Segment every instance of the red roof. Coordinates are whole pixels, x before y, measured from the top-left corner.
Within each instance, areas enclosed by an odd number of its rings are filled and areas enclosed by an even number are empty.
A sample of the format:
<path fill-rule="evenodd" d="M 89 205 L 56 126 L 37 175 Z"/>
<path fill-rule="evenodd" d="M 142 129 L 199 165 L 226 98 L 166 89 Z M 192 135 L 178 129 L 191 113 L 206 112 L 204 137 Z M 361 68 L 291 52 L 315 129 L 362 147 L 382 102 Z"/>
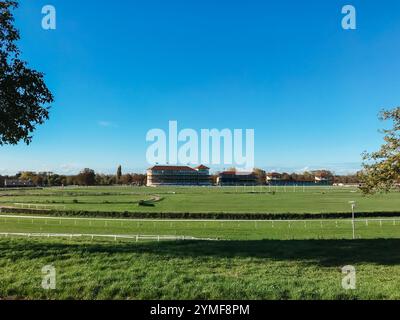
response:
<path fill-rule="evenodd" d="M 279 177 L 283 176 L 279 173 L 275 172 L 270 172 L 272 173 L 267 173 L 267 176 L 270 177 Z"/>
<path fill-rule="evenodd" d="M 236 173 L 236 171 L 224 171 L 219 174 L 226 174 L 233 175 L 231 174 L 235 175 Z"/>
<path fill-rule="evenodd" d="M 150 168 L 148 169 L 151 170 L 155 170 L 162 171 L 160 170 L 167 171 L 184 171 L 182 170 L 189 171 L 194 171 L 196 170 L 192 168 L 187 166 L 165 166 L 157 165 Z"/>
<path fill-rule="evenodd" d="M 211 169 L 203 165 L 201 165 L 195 168 L 196 169 L 203 170 L 207 170 Z"/>
<path fill-rule="evenodd" d="M 324 172 L 319 172 L 315 174 L 315 177 L 322 178 L 328 178 L 332 176 L 328 174 L 330 173 Z"/>
<path fill-rule="evenodd" d="M 225 172 L 221 172 L 220 175 L 238 175 L 236 176 L 245 175 L 254 175 L 254 172 L 250 172 L 234 171 L 223 171 Z"/>

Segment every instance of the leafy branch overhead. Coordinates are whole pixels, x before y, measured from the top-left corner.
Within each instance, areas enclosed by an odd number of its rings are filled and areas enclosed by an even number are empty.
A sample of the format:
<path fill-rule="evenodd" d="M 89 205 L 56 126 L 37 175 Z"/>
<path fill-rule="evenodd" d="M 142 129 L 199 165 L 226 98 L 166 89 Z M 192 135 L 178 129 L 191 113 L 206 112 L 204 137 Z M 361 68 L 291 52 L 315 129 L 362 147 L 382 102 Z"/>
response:
<path fill-rule="evenodd" d="M 400 180 L 400 106 L 391 110 L 382 111 L 380 118 L 384 121 L 392 121 L 393 125 L 391 129 L 382 130 L 385 136 L 384 135 L 385 144 L 381 146 L 379 151 L 371 153 L 365 153 L 363 156 L 364 160 L 362 176 L 363 185 L 361 188 L 364 193 L 387 192 L 393 188 L 399 186 Z"/>
<path fill-rule="evenodd" d="M 28 144 L 32 141 L 32 134 L 35 130 L 37 125 L 43 124 L 49 117 L 49 104 L 53 102 L 53 96 L 47 87 L 44 81 L 44 74 L 29 68 L 26 62 L 20 59 L 20 52 L 16 43 L 20 38 L 19 32 L 14 26 L 15 21 L 12 10 L 18 7 L 18 2 L 10 0 L 0 0 L 0 145 L 9 144 L 16 144 L 21 140 Z"/>

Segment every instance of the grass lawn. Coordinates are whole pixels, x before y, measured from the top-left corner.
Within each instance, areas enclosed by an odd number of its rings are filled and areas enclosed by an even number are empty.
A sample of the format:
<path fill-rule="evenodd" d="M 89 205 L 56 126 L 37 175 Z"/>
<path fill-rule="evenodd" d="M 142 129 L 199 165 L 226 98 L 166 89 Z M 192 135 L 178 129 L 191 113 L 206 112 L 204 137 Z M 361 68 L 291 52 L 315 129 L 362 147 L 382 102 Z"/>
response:
<path fill-rule="evenodd" d="M 135 235 L 171 235 L 218 239 L 220 241 L 164 241 L 102 240 L 98 238 L 28 238 L 0 235 L 0 298 L 40 299 L 400 299 L 400 219 L 361 219 L 356 221 L 356 240 L 352 240 L 352 225 L 349 219 L 294 221 L 223 221 L 135 220 L 123 219 L 4 216 L 0 217 L 0 233 L 29 233 Z M 0 206 L 13 206 L 17 203 L 53 205 L 65 205 L 67 210 L 153 212 L 317 213 L 350 212 L 349 200 L 357 201 L 357 211 L 400 211 L 400 192 L 364 198 L 355 188 L 270 188 L 143 188 L 111 187 L 107 188 L 52 188 L 41 190 L 0 190 Z M 52 292 L 41 288 L 42 277 L 41 270 L 44 265 L 53 265 L 57 271 L 57 288 Z M 343 275 L 340 268 L 349 264 L 356 268 L 357 290 L 344 290 L 341 285 Z M 139 207 L 137 201 L 154 198 L 155 194 L 163 198 L 152 207 Z"/>
<path fill-rule="evenodd" d="M 275 239 L 280 240 L 303 239 L 352 239 L 352 227 L 351 220 L 344 219 L 332 220 L 286 221 L 196 221 L 191 220 L 185 221 L 165 220 L 141 221 L 125 219 L 77 218 L 44 218 L 38 219 L 19 217 L 10 217 L 0 216 L 0 233 L 44 233 L 67 234 L 134 235 L 187 236 L 225 240 L 252 240 Z M 374 219 L 372 220 L 356 220 L 356 237 L 364 239 L 381 238 L 400 238 L 400 219 Z"/>
<path fill-rule="evenodd" d="M 356 188 L 340 187 L 274 187 L 270 187 L 230 187 L 222 188 L 216 187 L 208 188 L 192 187 L 194 188 L 164 187 L 156 188 L 118 187 L 66 188 L 52 188 L 41 190 L 34 190 L 0 191 L 0 206 L 13 206 L 17 203 L 56 206 L 65 206 L 66 210 L 84 211 L 123 212 L 154 212 L 229 213 L 323 213 L 350 212 L 349 201 L 357 200 L 357 211 L 362 212 L 394 212 L 400 210 L 400 193 L 396 192 L 365 197 Z M 154 207 L 138 206 L 138 201 L 150 199 L 157 195 L 163 199 L 155 203 Z"/>
<path fill-rule="evenodd" d="M 67 241 L 60 239 L 2 239 L 0 241 L 0 297 L 7 298 L 82 299 L 400 299 L 400 240 L 365 239 L 361 240 L 270 240 L 242 241 L 121 243 L 117 245 L 113 242 Z M 47 291 L 41 288 L 41 267 L 53 264 L 57 271 L 57 290 Z M 342 277 L 341 268 L 345 265 L 353 265 L 357 272 L 357 290 L 345 291 L 341 285 Z"/>

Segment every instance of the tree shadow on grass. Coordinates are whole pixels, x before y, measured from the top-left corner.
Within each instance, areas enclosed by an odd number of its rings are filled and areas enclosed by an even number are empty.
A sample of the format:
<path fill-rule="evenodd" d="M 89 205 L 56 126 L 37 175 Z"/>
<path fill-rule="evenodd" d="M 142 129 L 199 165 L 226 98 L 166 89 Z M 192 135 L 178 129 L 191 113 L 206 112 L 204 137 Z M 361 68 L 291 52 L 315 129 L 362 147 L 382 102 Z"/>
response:
<path fill-rule="evenodd" d="M 251 258 L 266 261 L 270 260 L 279 261 L 298 261 L 303 263 L 324 266 L 334 266 L 352 264 L 372 263 L 378 265 L 400 265 L 400 239 L 342 240 L 289 240 L 229 241 L 180 241 L 137 243 L 118 242 L 114 243 L 106 242 L 72 241 L 57 239 L 15 239 L 5 240 L 1 239 L 0 245 L 0 260 L 2 256 L 16 263 L 20 259 L 37 259 L 55 256 L 60 260 L 69 259 L 71 254 L 83 257 L 89 257 L 93 255 L 100 255 L 111 256 L 115 254 L 125 255 L 128 260 L 130 254 L 148 254 L 162 258 L 191 258 L 216 259 L 223 258 L 230 259 L 235 258 L 244 259 Z"/>

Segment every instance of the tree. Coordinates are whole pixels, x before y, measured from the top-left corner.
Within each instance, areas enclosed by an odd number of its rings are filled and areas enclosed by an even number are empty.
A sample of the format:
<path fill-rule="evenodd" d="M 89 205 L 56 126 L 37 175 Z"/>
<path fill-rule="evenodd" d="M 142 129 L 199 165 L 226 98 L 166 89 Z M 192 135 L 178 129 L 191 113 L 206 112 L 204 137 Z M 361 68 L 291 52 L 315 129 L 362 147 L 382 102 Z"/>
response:
<path fill-rule="evenodd" d="M 117 181 L 121 184 L 125 185 L 129 185 L 133 182 L 133 178 L 131 174 L 124 174 L 126 175 L 122 175 L 120 179 Z"/>
<path fill-rule="evenodd" d="M 77 177 L 77 181 L 79 185 L 90 186 L 91 186 L 95 185 L 96 179 L 95 180 L 96 175 L 93 169 L 85 168 L 84 170 L 79 173 Z"/>
<path fill-rule="evenodd" d="M 26 171 L 28 172 L 22 172 L 20 176 L 20 179 L 23 180 L 32 181 L 32 180 L 35 175 L 35 173 L 34 172 L 30 172 Z"/>
<path fill-rule="evenodd" d="M 44 184 L 44 180 L 42 175 L 34 175 L 32 178 L 32 183 L 33 181 L 34 185 L 39 186 L 43 186 Z"/>
<path fill-rule="evenodd" d="M 393 187 L 398 186 L 400 179 L 400 107 L 397 107 L 391 110 L 385 110 L 381 112 L 380 117 L 381 121 L 390 121 L 394 124 L 392 128 L 383 130 L 385 144 L 381 146 L 380 150 L 372 153 L 363 153 L 363 170 L 361 174 L 361 180 L 363 184 L 360 189 L 366 194 L 370 194 L 378 192 L 389 192 Z"/>
<path fill-rule="evenodd" d="M 132 183 L 138 186 L 141 186 L 146 185 L 147 179 L 147 175 L 143 174 L 133 174 L 132 177 Z"/>
<path fill-rule="evenodd" d="M 100 174 L 96 174 L 95 177 L 95 184 L 98 185 L 112 185 L 116 183 L 116 176 L 114 175 L 108 175 Z"/>
<path fill-rule="evenodd" d="M 311 172 L 305 171 L 303 174 L 303 181 L 308 182 L 314 182 L 315 177 L 314 176 Z"/>
<path fill-rule="evenodd" d="M 67 176 L 66 183 L 66 185 L 73 185 L 77 184 L 77 180 L 76 176 Z"/>
<path fill-rule="evenodd" d="M 64 176 L 56 174 L 55 174 L 48 176 L 48 182 L 49 186 L 60 186 L 66 181 Z"/>
<path fill-rule="evenodd" d="M 27 67 L 27 63 L 20 59 L 20 51 L 15 43 L 20 39 L 19 33 L 14 26 L 14 17 L 11 11 L 19 6 L 16 1 L 10 0 L 0 0 L 0 145 L 9 144 L 16 144 L 22 140 L 27 144 L 31 143 L 33 133 L 37 125 L 43 124 L 49 117 L 49 104 L 53 102 L 53 96 L 45 84 L 43 74 Z"/>
<path fill-rule="evenodd" d="M 283 173 L 282 174 L 282 180 L 287 181 L 291 180 L 290 179 L 290 174 L 289 174 L 285 172 Z"/>
<path fill-rule="evenodd" d="M 291 173 L 290 176 L 290 181 L 299 182 L 301 179 L 300 175 L 296 173 Z"/>
<path fill-rule="evenodd" d="M 257 182 L 262 185 L 266 184 L 266 172 L 263 170 L 258 168 L 254 168 L 253 172 L 257 178 Z"/>
<path fill-rule="evenodd" d="M 122 174 L 122 168 L 120 164 L 117 169 L 117 172 L 116 177 L 117 183 L 121 183 L 120 182 Z"/>
<path fill-rule="evenodd" d="M 312 174 L 315 178 L 315 176 L 320 177 L 332 178 L 334 176 L 332 172 L 328 170 L 315 170 L 310 172 L 312 173 Z"/>

